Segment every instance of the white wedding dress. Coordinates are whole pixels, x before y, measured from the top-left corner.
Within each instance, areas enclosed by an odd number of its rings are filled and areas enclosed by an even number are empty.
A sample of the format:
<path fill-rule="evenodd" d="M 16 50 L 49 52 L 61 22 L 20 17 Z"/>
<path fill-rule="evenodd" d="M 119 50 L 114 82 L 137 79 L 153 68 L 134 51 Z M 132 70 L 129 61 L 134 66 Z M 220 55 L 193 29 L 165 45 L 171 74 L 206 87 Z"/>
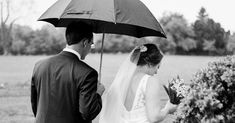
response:
<path fill-rule="evenodd" d="M 129 112 L 124 105 L 127 96 L 128 90 L 137 67 L 137 62 L 139 58 L 139 54 L 138 53 L 136 57 L 131 57 L 131 54 L 132 54 L 134 50 L 132 52 L 127 58 L 122 64 L 117 73 L 112 84 L 110 86 L 106 92 L 102 97 L 102 102 L 103 104 L 99 119 L 99 123 L 149 123 L 147 118 L 145 104 L 145 98 L 146 86 L 149 76 L 150 75 L 144 75 L 142 79 L 140 80 L 134 99 L 131 110 Z"/>
<path fill-rule="evenodd" d="M 132 107 L 130 111 L 126 110 L 123 112 L 122 117 L 121 115 L 123 121 L 121 122 L 124 123 L 151 123 L 148 120 L 146 112 L 145 99 L 146 86 L 147 84 L 148 79 L 150 76 L 146 74 L 147 75 L 144 75 L 140 81 L 138 86 L 136 92 Z"/>

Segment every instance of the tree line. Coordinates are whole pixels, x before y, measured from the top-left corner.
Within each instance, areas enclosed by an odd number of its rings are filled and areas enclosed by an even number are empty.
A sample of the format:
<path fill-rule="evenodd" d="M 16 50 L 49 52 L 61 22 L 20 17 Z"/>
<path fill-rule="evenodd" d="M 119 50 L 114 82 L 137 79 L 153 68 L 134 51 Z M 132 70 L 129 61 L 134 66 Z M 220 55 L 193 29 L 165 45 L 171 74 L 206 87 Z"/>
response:
<path fill-rule="evenodd" d="M 161 48 L 164 53 L 169 54 L 192 55 L 226 55 L 235 53 L 235 33 L 231 34 L 222 27 L 220 23 L 216 22 L 211 18 L 209 16 L 205 8 L 202 7 L 199 12 L 197 18 L 193 23 L 189 24 L 182 14 L 175 13 L 171 13 L 163 16 L 159 21 L 163 28 L 167 36 L 167 39 L 156 37 L 148 38 L 144 38 L 138 39 L 133 37 L 122 35 L 110 34 L 106 35 L 104 46 L 104 52 L 108 53 L 112 53 L 123 52 L 121 53 L 129 52 L 137 45 L 142 43 L 149 42 L 156 43 Z M 0 33 L 0 55 L 38 55 L 45 54 L 49 55 L 58 53 L 65 47 L 66 43 L 64 33 L 66 29 L 55 28 L 49 24 L 44 26 L 40 29 L 34 30 L 31 27 L 27 26 L 18 25 L 13 23 L 8 24 L 1 20 Z M 92 52 L 100 52 L 101 44 L 101 36 L 96 39 L 95 44 L 95 48 L 93 48 Z"/>

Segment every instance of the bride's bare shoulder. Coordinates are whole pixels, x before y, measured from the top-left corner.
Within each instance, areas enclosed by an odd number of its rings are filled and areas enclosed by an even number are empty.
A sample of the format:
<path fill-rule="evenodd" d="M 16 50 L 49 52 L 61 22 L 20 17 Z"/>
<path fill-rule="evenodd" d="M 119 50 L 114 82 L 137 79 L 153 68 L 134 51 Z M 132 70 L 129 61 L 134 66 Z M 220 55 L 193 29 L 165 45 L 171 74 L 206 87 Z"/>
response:
<path fill-rule="evenodd" d="M 161 84 L 156 76 L 150 76 L 147 83 L 147 89 L 155 89 L 160 88 Z"/>
<path fill-rule="evenodd" d="M 160 89 L 161 91 L 161 85 L 158 79 L 159 78 L 157 78 L 153 76 L 154 77 L 149 77 L 146 87 L 146 94 L 145 92 L 146 97 L 146 101 L 149 102 L 154 102 L 154 105 L 159 103 L 161 95 Z M 152 108 L 152 103 L 151 106 Z"/>

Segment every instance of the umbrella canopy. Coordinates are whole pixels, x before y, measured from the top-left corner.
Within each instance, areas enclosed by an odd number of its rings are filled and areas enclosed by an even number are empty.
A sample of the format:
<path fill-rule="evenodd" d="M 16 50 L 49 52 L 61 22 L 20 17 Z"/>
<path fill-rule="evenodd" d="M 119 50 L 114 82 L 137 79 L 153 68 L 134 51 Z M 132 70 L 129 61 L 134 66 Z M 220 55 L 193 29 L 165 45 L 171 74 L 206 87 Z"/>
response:
<path fill-rule="evenodd" d="M 52 24 L 56 27 L 65 27 L 73 21 L 84 21 L 87 23 L 92 25 L 94 33 L 103 33 L 122 34 L 132 36 L 139 38 L 147 36 L 151 36 L 166 37 L 164 32 L 159 23 L 148 9 L 141 1 L 137 0 L 59 0 L 49 8 L 39 19 L 39 21 L 44 21 L 48 22 Z"/>
<path fill-rule="evenodd" d="M 91 25 L 94 33 L 103 33 L 101 52 L 100 66 L 99 71 L 99 83 L 101 80 L 101 75 L 102 61 L 103 51 L 104 33 L 120 34 L 132 36 L 139 38 L 149 36 L 166 37 L 165 33 L 156 19 L 148 9 L 141 1 L 137 0 L 59 0 L 54 4 L 44 13 L 41 16 L 38 20 L 40 21 L 44 21 L 48 22 L 52 24 L 56 27 L 67 27 L 68 24 L 74 21 L 83 21 Z"/>

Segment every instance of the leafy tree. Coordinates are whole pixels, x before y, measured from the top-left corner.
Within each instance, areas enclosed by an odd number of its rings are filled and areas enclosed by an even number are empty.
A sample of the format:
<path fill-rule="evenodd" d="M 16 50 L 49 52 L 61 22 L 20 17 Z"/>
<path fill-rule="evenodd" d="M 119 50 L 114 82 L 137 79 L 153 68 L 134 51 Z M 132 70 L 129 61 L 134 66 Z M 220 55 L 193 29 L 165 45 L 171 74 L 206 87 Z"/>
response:
<path fill-rule="evenodd" d="M 29 46 L 31 41 L 34 37 L 34 30 L 32 30 L 32 28 L 28 26 L 23 26 L 15 24 L 12 30 L 13 39 L 11 47 L 11 52 L 14 54 L 27 54 L 26 52 L 26 48 Z M 17 46 L 18 45 L 20 46 Z"/>
<path fill-rule="evenodd" d="M 105 34 L 104 48 L 104 52 L 115 52 L 113 53 L 121 52 L 126 53 L 124 52 L 129 52 L 135 47 L 136 41 L 137 39 L 133 37 L 123 35 L 111 34 Z M 99 40 L 98 39 L 96 43 L 95 50 L 98 52 L 100 52 L 102 40 L 101 36 Z"/>
<path fill-rule="evenodd" d="M 12 42 L 11 49 L 11 53 L 15 55 L 22 54 L 24 54 L 25 47 L 26 45 L 25 41 L 19 40 L 15 40 Z"/>
<path fill-rule="evenodd" d="M 217 51 L 216 50 L 215 44 L 215 40 L 211 41 L 212 40 L 204 40 L 203 45 L 202 43 L 203 47 L 203 51 L 208 51 L 209 56 L 210 55 L 213 55 L 213 52 Z"/>
<path fill-rule="evenodd" d="M 21 9 L 22 10 L 29 10 L 26 15 L 30 13 L 29 12 L 33 13 L 35 12 L 34 10 L 30 10 L 34 1 L 34 0 L 29 1 L 27 0 L 16 1 L 10 0 L 1 0 L 0 3 L 0 54 L 2 54 L 7 55 L 12 53 L 12 45 L 14 45 L 14 48 L 16 43 L 13 41 L 15 41 L 13 31 L 14 25 L 15 27 L 15 22 L 19 20 L 22 16 Z M 15 13 L 15 16 L 12 16 L 12 13 Z M 21 14 L 16 15 L 16 13 L 21 13 Z M 19 41 L 24 41 L 25 40 L 21 40 Z M 21 7 L 16 7 L 19 6 Z M 23 8 L 22 6 L 23 4 Z M 20 40 L 16 40 L 18 41 Z"/>
<path fill-rule="evenodd" d="M 15 18 L 13 21 L 11 21 L 9 20 L 10 14 L 10 4 L 11 4 L 10 0 L 2 0 L 4 1 L 0 1 L 0 5 L 1 7 L 0 12 L 1 10 L 0 18 L 1 22 L 0 23 L 1 27 L 0 28 L 0 46 L 3 51 L 4 56 L 5 55 L 8 55 L 10 52 L 10 48 L 12 41 L 12 35 L 11 33 L 13 25 L 16 20 Z M 9 25 L 6 24 L 9 23 Z"/>
<path fill-rule="evenodd" d="M 20 40 L 25 41 L 27 45 L 28 45 L 33 37 L 35 32 L 32 28 L 28 26 L 24 26 L 15 24 L 15 25 L 12 31 L 13 35 L 13 40 Z"/>
<path fill-rule="evenodd" d="M 155 38 L 155 41 L 163 52 L 166 54 L 175 54 L 176 50 L 175 51 L 176 44 L 173 39 L 172 35 L 170 33 L 166 33 L 167 37 L 167 39 L 163 38 Z"/>
<path fill-rule="evenodd" d="M 164 30 L 166 31 L 167 35 L 170 38 L 166 40 L 173 40 L 164 42 L 169 44 L 165 46 L 170 46 L 172 47 L 166 49 L 173 49 L 176 54 L 185 54 L 186 52 L 196 48 L 196 42 L 194 39 L 194 32 L 191 26 L 189 26 L 189 25 L 185 18 L 184 19 L 183 15 L 182 15 L 176 13 L 168 15 L 162 17 L 160 21 L 163 26 Z"/>
<path fill-rule="evenodd" d="M 220 23 L 216 23 L 213 19 L 209 18 L 208 14 L 206 12 L 205 8 L 202 7 L 199 12 L 198 19 L 194 22 L 193 27 L 193 29 L 195 33 L 195 37 L 197 41 L 197 52 L 203 54 L 208 54 L 206 53 L 215 54 L 222 54 L 226 53 L 226 47 L 229 34 L 229 32 L 225 32 L 225 30 L 221 27 Z"/>
<path fill-rule="evenodd" d="M 231 54 L 235 54 L 235 33 L 232 33 L 234 34 L 230 36 L 227 44 L 226 48 Z"/>
<path fill-rule="evenodd" d="M 53 26 L 46 25 L 41 28 L 43 29 L 37 30 L 35 31 L 34 38 L 32 40 L 30 45 L 27 49 L 28 51 L 33 53 L 34 54 L 54 54 L 59 52 L 63 49 L 65 45 L 64 34 L 58 30 L 53 27 Z"/>

